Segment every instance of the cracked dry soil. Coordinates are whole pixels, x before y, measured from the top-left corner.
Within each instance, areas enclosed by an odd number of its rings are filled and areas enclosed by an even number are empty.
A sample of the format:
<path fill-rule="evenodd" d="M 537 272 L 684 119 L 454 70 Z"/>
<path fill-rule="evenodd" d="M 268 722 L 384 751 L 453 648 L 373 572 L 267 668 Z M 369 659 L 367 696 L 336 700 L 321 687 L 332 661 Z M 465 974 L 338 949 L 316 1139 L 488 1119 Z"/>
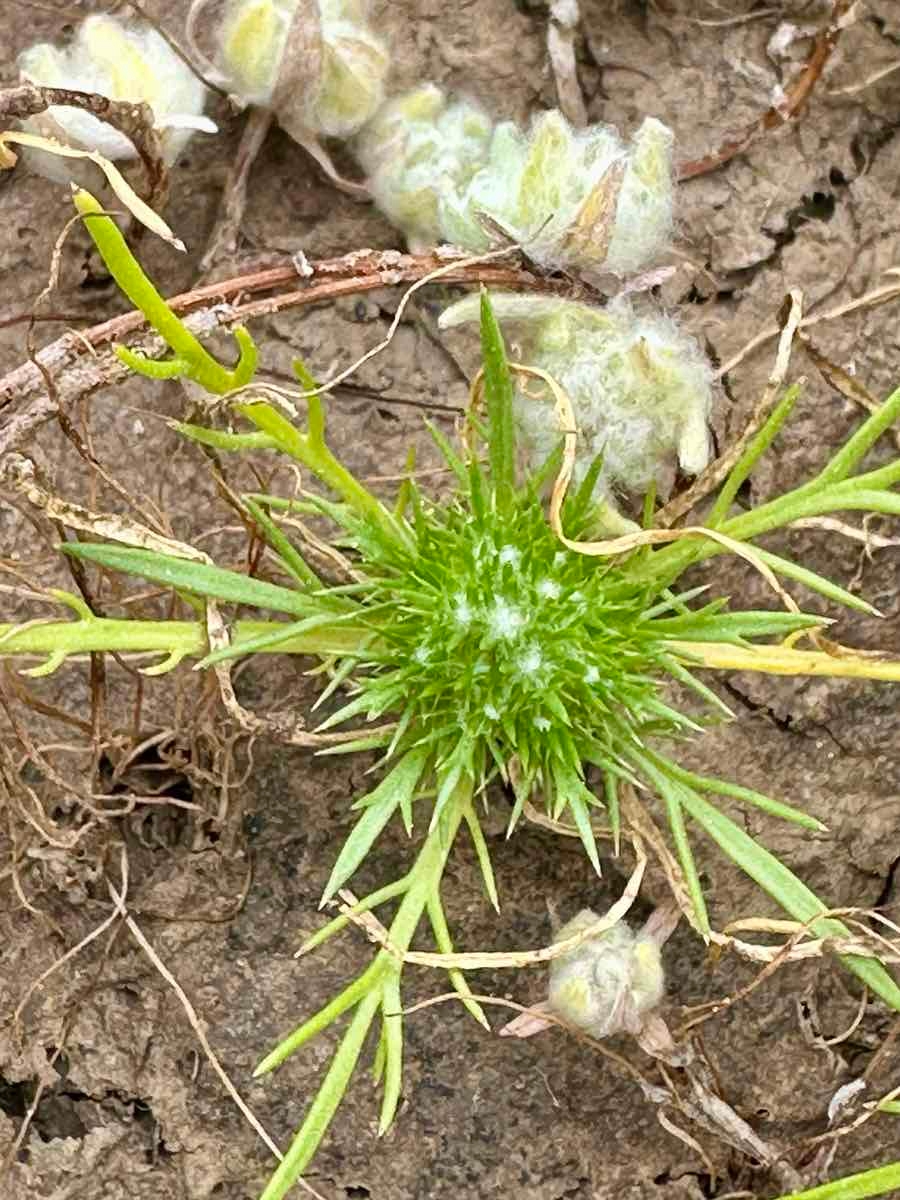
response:
<path fill-rule="evenodd" d="M 175 729 L 163 747 L 188 765 L 176 772 L 150 749 L 124 773 L 113 745 L 98 775 L 109 790 L 161 790 L 164 802 L 98 825 L 72 848 L 64 845 L 77 825 L 75 799 L 33 764 L 23 776 L 55 826 L 52 838 L 7 810 L 0 831 L 0 890 L 0 1156 L 6 1154 L 38 1095 L 27 1135 L 0 1183 L 8 1200 L 236 1200 L 257 1196 L 272 1162 L 204 1059 L 176 998 L 127 933 L 117 926 L 33 990 L 40 975 L 111 912 L 101 868 L 118 869 L 120 843 L 128 848 L 130 910 L 201 1014 L 216 1054 L 273 1137 L 285 1146 L 327 1059 L 335 1034 L 321 1036 L 263 1084 L 249 1079 L 258 1057 L 365 962 L 369 947 L 352 932 L 298 963 L 291 953 L 319 921 L 317 902 L 368 766 L 238 739 L 223 783 L 228 737 L 208 682 L 186 672 L 142 684 L 141 733 Z M 670 1200 L 779 1191 L 771 1177 L 702 1131 L 695 1132 L 708 1159 L 668 1134 L 631 1080 L 557 1031 L 525 1043 L 490 1037 L 453 1005 L 410 1017 L 402 1109 L 391 1135 L 376 1141 L 374 1098 L 363 1076 L 349 1096 L 308 1177 L 326 1200 L 516 1196 L 526 1200 Z M 868 0 L 799 120 L 759 141 L 724 169 L 681 186 L 678 270 L 662 296 L 722 363 L 771 320 L 787 289 L 797 287 L 817 312 L 861 296 L 900 260 L 900 73 L 853 94 L 841 92 L 900 57 L 897 0 Z M 749 814 L 746 825 L 836 905 L 896 903 L 900 820 L 896 691 L 886 685 L 733 676 L 723 687 L 738 716 L 689 748 L 693 766 L 723 769 L 826 820 L 831 833 L 816 836 Z M 803 38 L 773 58 L 769 39 L 782 20 L 815 27 L 826 5 L 582 0 L 581 72 L 591 116 L 630 130 L 648 112 L 674 126 L 683 158 L 700 157 L 755 117 L 809 49 Z M 869 1003 L 852 1035 L 830 1047 L 860 1008 L 855 985 L 828 962 L 786 968 L 701 1031 L 729 1103 L 803 1169 L 837 1087 L 863 1072 L 893 1023 L 881 1005 Z M 515 0 L 376 0 L 377 20 L 394 44 L 396 88 L 427 78 L 479 97 L 498 114 L 519 119 L 555 99 L 545 57 L 546 11 Z M 193 401 L 178 385 L 134 382 L 93 396 L 72 417 L 95 455 L 136 496 L 159 505 L 183 540 L 202 533 L 221 561 L 240 563 L 244 545 L 201 454 L 171 434 L 164 422 Z M 541 946 L 550 932 L 547 899 L 565 914 L 586 904 L 604 908 L 624 882 L 615 863 L 598 885 L 577 847 L 530 826 L 506 844 L 499 821 L 490 838 L 504 909 L 499 921 L 483 902 L 473 852 L 461 842 L 446 880 L 447 913 L 461 949 Z M 277 130 L 257 163 L 243 229 L 245 256 L 302 250 L 312 259 L 362 246 L 393 247 L 397 235 L 371 211 L 335 193 Z M 390 290 L 256 323 L 264 363 L 284 370 L 299 352 L 321 373 L 345 366 L 381 338 L 399 297 Z M 0 179 L 2 316 L 27 310 L 45 283 L 53 244 L 69 213 L 67 194 L 20 169 Z M 196 141 L 173 175 L 169 220 L 191 249 L 183 259 L 148 237 L 141 253 L 168 294 L 191 285 L 240 124 L 220 108 L 221 137 Z M 472 347 L 459 337 L 441 349 L 428 332 L 442 295 L 437 289 L 355 382 L 372 393 L 460 402 Z M 780 539 L 795 555 L 845 584 L 852 578 L 885 615 L 881 621 L 840 618 L 836 638 L 900 654 L 896 549 L 865 558 L 857 545 L 806 529 Z M 16 722 L 51 761 L 72 788 L 84 787 L 93 765 L 83 751 L 91 705 L 91 671 L 82 663 L 28 686 L 45 710 L 33 711 L 4 684 Z M 800 480 L 849 432 L 858 416 L 797 350 L 793 371 L 809 378 L 791 425 L 752 483 L 754 500 Z M 343 394 L 330 408 L 334 447 L 367 477 L 399 472 L 407 442 L 416 441 L 423 469 L 435 464 L 417 412 L 368 394 Z M 864 308 L 812 328 L 817 348 L 882 396 L 900 381 L 897 307 Z M 733 991 L 753 978 L 750 967 L 730 958 L 713 964 L 683 928 L 669 943 L 667 1015 Z M 123 310 L 75 230 L 66 244 L 54 307 L 76 326 Z M 120 502 L 55 425 L 46 425 L 28 448 L 62 496 L 116 509 Z M 43 583 L 66 583 L 51 552 L 55 531 L 0 503 L 0 549 Z M 34 38 L 57 39 L 85 5 L 22 7 L 5 0 L 2 81 L 13 81 L 15 55 Z M 260 710 L 307 704 L 316 688 L 296 664 L 271 662 L 239 674 L 241 702 Z M 715 922 L 773 912 L 754 887 L 705 845 L 698 848 Z M 728 373 L 714 419 L 720 446 L 741 430 L 771 367 L 766 346 Z M 838 1143 L 830 1176 L 900 1156 L 900 1124 L 883 1117 Z M 106 663 L 106 732 L 132 729 L 137 677 Z M 357 883 L 367 889 L 401 871 L 408 852 L 401 835 L 385 835 Z M 479 990 L 534 1002 L 545 987 L 541 972 L 479 976 Z M 769 603 L 760 579 L 740 564 L 715 564 L 720 589 L 745 603 Z M 0 371 L 23 361 L 23 325 L 0 326 Z M 178 0 L 150 0 L 152 14 L 177 33 L 187 7 Z M 871 1095 L 898 1082 L 897 1054 L 880 1061 Z M 409 972 L 408 1000 L 434 992 L 434 978 Z M 35 611 L 4 595 L 3 619 L 28 619 Z M 247 485 L 251 468 L 227 463 L 228 482 Z M 757 19 L 723 24 L 730 12 L 754 13 Z M 39 325 L 38 345 L 61 327 Z"/>

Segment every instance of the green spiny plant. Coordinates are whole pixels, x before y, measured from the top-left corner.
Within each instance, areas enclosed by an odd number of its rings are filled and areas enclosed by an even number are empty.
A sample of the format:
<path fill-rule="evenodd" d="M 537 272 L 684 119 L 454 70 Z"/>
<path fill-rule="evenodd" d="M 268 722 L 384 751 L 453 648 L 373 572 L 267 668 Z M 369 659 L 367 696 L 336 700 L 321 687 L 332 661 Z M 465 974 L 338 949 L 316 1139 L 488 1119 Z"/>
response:
<path fill-rule="evenodd" d="M 397 901 L 387 938 L 361 974 L 280 1043 L 255 1070 L 264 1075 L 345 1014 L 351 1018 L 299 1132 L 263 1193 L 263 1200 L 282 1198 L 309 1164 L 347 1088 L 370 1030 L 377 1025 L 376 1075 L 382 1083 L 381 1132 L 393 1122 L 401 1091 L 403 1053 L 402 982 L 404 956 L 419 925 L 427 923 L 442 954 L 454 950 L 441 899 L 442 875 L 458 831 L 465 825 L 474 840 L 488 896 L 496 906 L 499 897 L 477 808 L 495 779 L 510 783 L 515 797 L 508 825 L 512 833 L 529 798 L 541 798 L 550 817 L 572 821 L 596 870 L 600 867 L 592 818 L 603 812 L 617 840 L 624 827 L 619 792 L 630 785 L 658 798 L 686 881 L 695 927 L 702 936 L 711 929 L 689 831 L 699 829 L 788 912 L 822 938 L 847 938 L 847 927 L 827 915 L 827 905 L 723 809 L 721 796 L 811 829 L 825 828 L 811 816 L 739 784 L 696 774 L 677 763 L 676 748 L 723 709 L 697 672 L 718 668 L 900 679 L 900 664 L 786 644 L 824 621 L 804 612 L 733 611 L 720 597 L 697 604 L 703 589 L 679 586 L 692 564 L 738 547 L 783 579 L 799 581 L 836 603 L 870 613 L 871 606 L 821 575 L 752 545 L 755 538 L 799 519 L 848 509 L 900 514 L 900 460 L 868 471 L 860 468 L 866 453 L 900 413 L 900 389 L 870 416 L 811 481 L 779 498 L 732 516 L 733 498 L 790 413 L 798 391 L 790 389 L 734 468 L 705 518 L 716 538 L 692 536 L 662 547 L 644 543 L 603 561 L 566 548 L 548 522 L 543 492 L 560 465 L 561 452 L 524 477 L 517 465 L 511 370 L 489 299 L 480 301 L 485 412 L 469 416 L 475 442 L 458 449 L 431 431 L 456 481 L 452 497 L 435 503 L 409 478 L 391 509 L 364 487 L 326 446 L 323 401 L 301 363 L 296 370 L 309 406 L 304 430 L 245 387 L 230 403 L 254 430 L 236 433 L 180 424 L 183 435 L 228 451 L 263 447 L 302 464 L 333 492 L 336 498 L 292 500 L 254 493 L 242 500 L 290 583 L 278 584 L 143 546 L 73 542 L 61 548 L 74 558 L 172 587 L 179 595 L 257 608 L 278 617 L 234 623 L 229 645 L 211 649 L 204 620 L 133 620 L 95 617 L 80 600 L 55 593 L 76 610 L 76 620 L 0 627 L 0 655 L 47 657 L 31 674 L 50 672 L 70 655 L 101 651 L 163 653 L 157 674 L 191 655 L 204 667 L 249 653 L 317 654 L 332 670 L 323 699 L 344 687 L 348 699 L 318 732 L 362 720 L 358 735 L 324 752 L 381 751 L 382 781 L 353 805 L 359 817 L 334 864 L 322 902 L 348 883 L 386 825 L 398 817 L 418 844 L 409 871 L 356 903 L 357 913 Z M 129 367 L 157 379 L 186 374 L 217 395 L 250 381 L 257 356 L 248 333 L 238 332 L 242 358 L 233 372 L 221 367 L 195 341 L 148 281 L 113 224 L 84 192 L 75 200 L 114 278 L 174 351 L 163 365 L 117 350 Z M 352 557 L 354 583 L 332 585 L 318 576 L 278 522 L 278 513 L 298 507 L 332 521 L 344 553 Z M 599 460 L 562 507 L 562 522 L 569 539 L 589 537 Z M 842 962 L 888 1004 L 900 1012 L 900 989 L 879 960 L 843 953 Z M 450 980 L 473 1017 L 487 1024 L 462 972 L 452 969 Z M 667 698 L 673 682 L 702 702 L 704 715 L 689 714 Z M 319 929 L 304 949 L 311 950 L 348 924 L 345 913 Z M 603 772 L 602 795 L 588 786 L 589 765 Z"/>

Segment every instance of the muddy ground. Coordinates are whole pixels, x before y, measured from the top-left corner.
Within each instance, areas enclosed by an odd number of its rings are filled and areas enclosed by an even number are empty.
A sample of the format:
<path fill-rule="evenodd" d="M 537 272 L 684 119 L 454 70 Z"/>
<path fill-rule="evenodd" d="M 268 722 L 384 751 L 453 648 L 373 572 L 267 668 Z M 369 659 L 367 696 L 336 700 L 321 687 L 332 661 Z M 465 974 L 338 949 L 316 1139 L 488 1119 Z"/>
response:
<path fill-rule="evenodd" d="M 249 1077 L 260 1055 L 363 965 L 370 951 L 360 933 L 349 933 L 300 963 L 291 954 L 320 920 L 316 904 L 368 767 L 233 735 L 207 682 L 188 672 L 144 683 L 138 718 L 136 676 L 108 663 L 99 736 L 113 742 L 99 768 L 87 752 L 92 686 L 86 663 L 28 684 L 43 713 L 14 698 L 2 725 L 12 747 L 24 731 L 73 789 L 137 791 L 160 787 L 168 801 L 97 823 L 73 845 L 85 810 L 41 765 L 24 768 L 36 807 L 5 805 L 0 834 L 0 954 L 0 1156 L 13 1149 L 0 1189 L 11 1200 L 233 1200 L 257 1196 L 273 1162 L 211 1071 L 177 998 L 128 933 L 118 925 L 32 990 L 40 975 L 111 913 L 103 872 L 118 880 L 122 844 L 128 850 L 130 911 L 197 1009 L 223 1065 L 274 1139 L 284 1147 L 328 1058 L 331 1030 L 262 1084 Z M 343 1107 L 308 1176 L 326 1200 L 516 1196 L 526 1200 L 641 1200 L 778 1193 L 775 1177 L 695 1128 L 703 1153 L 668 1134 L 633 1081 L 558 1031 L 524 1043 L 490 1037 L 451 1004 L 409 1017 L 403 1106 L 392 1133 L 377 1141 L 373 1092 L 363 1077 Z M 681 186 L 678 267 L 662 298 L 723 363 L 770 321 L 789 288 L 801 289 L 807 311 L 824 312 L 886 282 L 885 270 L 900 263 L 900 72 L 851 94 L 845 91 L 900 58 L 900 11 L 895 0 L 870 0 L 860 8 L 802 116 L 714 172 Z M 830 834 L 812 835 L 752 814 L 746 823 L 835 905 L 896 904 L 900 835 L 896 691 L 887 685 L 734 677 L 719 684 L 739 716 L 690 748 L 689 759 L 794 802 L 827 822 Z M 805 31 L 822 24 L 825 3 L 582 0 L 581 76 L 592 116 L 631 130 L 647 112 L 674 126 L 683 160 L 701 157 L 756 117 L 811 49 L 802 35 L 781 56 L 769 40 L 787 19 Z M 823 1132 L 834 1091 L 866 1070 L 893 1021 L 875 1001 L 846 1039 L 861 1002 L 855 983 L 827 962 L 787 967 L 701 1031 L 729 1103 L 814 1182 L 808 1139 Z M 546 9 L 519 0 L 376 0 L 378 23 L 394 45 L 396 88 L 427 78 L 478 97 L 499 115 L 520 119 L 555 100 L 545 52 Z M 99 460 L 133 497 L 159 505 L 179 539 L 203 535 L 222 563 L 244 562 L 244 541 L 202 458 L 163 423 L 192 402 L 179 385 L 134 382 L 93 396 L 71 417 Z M 459 947 L 500 949 L 544 945 L 550 933 L 549 900 L 565 915 L 586 904 L 602 909 L 619 891 L 630 863 L 611 864 L 599 885 L 575 845 L 529 826 L 506 844 L 499 819 L 490 837 L 504 908 L 498 921 L 481 896 L 473 853 L 461 842 L 446 880 L 447 910 Z M 463 338 L 442 349 L 428 331 L 443 295 L 435 291 L 356 381 L 386 398 L 341 396 L 332 406 L 329 430 L 336 449 L 367 477 L 396 474 L 410 439 L 421 446 L 420 466 L 432 464 L 419 411 L 390 402 L 392 396 L 460 402 L 473 349 Z M 302 250 L 310 258 L 399 243 L 387 223 L 324 184 L 301 151 L 277 130 L 268 138 L 253 177 L 239 262 Z M 52 246 L 70 213 L 66 192 L 19 169 L 0 180 L 0 373 L 24 360 L 23 327 L 1 319 L 27 310 L 45 283 Z M 257 322 L 264 363 L 284 370 L 299 351 L 320 374 L 348 364 L 383 335 L 399 297 L 391 290 Z M 241 123 L 215 104 L 223 135 L 195 141 L 174 174 L 168 219 L 190 247 L 186 258 L 147 238 L 142 253 L 168 294 L 192 283 Z M 840 617 L 838 639 L 900 654 L 897 549 L 865 559 L 857 545 L 814 530 L 779 541 L 844 584 L 852 580 L 885 613 L 882 621 Z M 808 380 L 792 424 L 753 482 L 753 500 L 800 480 L 854 427 L 859 415 L 797 351 L 792 373 Z M 822 321 L 810 331 L 818 348 L 881 397 L 900 381 L 898 308 L 893 303 Z M 754 972 L 733 957 L 713 964 L 688 929 L 669 943 L 667 1016 L 677 1025 L 683 1007 L 736 991 Z M 75 230 L 65 246 L 55 308 L 74 326 L 124 311 Z M 53 422 L 26 447 L 60 493 L 98 508 L 123 504 Z M 57 532 L 20 508 L 0 501 L 0 554 L 43 583 L 68 583 L 50 551 Z M 58 39 L 92 5 L 2 4 L 2 80 L 15 80 L 14 56 L 36 38 Z M 238 677 L 241 701 L 261 711 L 307 705 L 316 689 L 296 662 L 250 662 Z M 728 372 L 714 418 L 720 446 L 739 432 L 771 369 L 771 344 Z M 698 848 L 716 923 L 774 911 L 710 846 Z M 900 1155 L 898 1118 L 881 1117 L 839 1142 L 828 1176 Z M 173 730 L 163 748 L 189 765 L 163 771 L 151 751 L 117 782 L 112 774 L 137 726 L 140 737 Z M 357 883 L 365 890 L 401 872 L 409 851 L 397 833 L 384 836 Z M 479 976 L 479 990 L 535 1002 L 545 986 L 540 972 Z M 718 586 L 743 603 L 770 603 L 756 575 L 717 563 Z M 900 1061 L 889 1052 L 875 1064 L 869 1096 L 898 1084 Z M 181 0 L 147 0 L 148 9 L 177 36 L 185 10 Z M 44 614 L 28 599 L 0 593 L 0 620 Z M 442 991 L 443 980 L 409 971 L 408 1000 Z M 247 486 L 250 468 L 225 464 L 230 484 Z M 59 324 L 38 326 L 38 345 L 62 332 Z M 616 1046 L 653 1073 L 637 1048 Z"/>

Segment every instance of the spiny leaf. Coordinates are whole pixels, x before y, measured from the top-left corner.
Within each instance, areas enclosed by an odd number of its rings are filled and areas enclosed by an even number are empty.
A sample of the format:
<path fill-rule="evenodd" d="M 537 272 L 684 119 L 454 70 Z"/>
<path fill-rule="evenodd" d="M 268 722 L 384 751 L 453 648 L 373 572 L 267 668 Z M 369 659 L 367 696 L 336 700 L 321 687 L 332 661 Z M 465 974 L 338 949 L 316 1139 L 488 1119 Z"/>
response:
<path fill-rule="evenodd" d="M 284 1158 L 269 1181 L 259 1200 L 282 1200 L 305 1169 L 315 1153 L 346 1091 L 371 1024 L 381 1004 L 381 988 L 371 991 L 362 999 L 335 1054 L 328 1072 L 309 1110 L 301 1128 L 295 1136 Z"/>
<path fill-rule="evenodd" d="M 842 922 L 820 916 L 827 907 L 788 867 L 752 838 L 733 821 L 696 792 L 684 788 L 682 795 L 684 807 L 729 857 L 796 920 L 809 923 L 813 933 L 820 937 L 849 937 L 849 930 Z M 900 988 L 880 962 L 859 956 L 846 954 L 840 956 L 843 963 L 891 1007 L 900 1012 Z"/>
<path fill-rule="evenodd" d="M 344 844 L 333 869 L 319 906 L 324 905 L 351 876 L 368 853 L 377 837 L 401 803 L 404 796 L 410 797 L 417 787 L 429 757 L 429 752 L 421 747 L 407 753 L 366 799 L 366 808 Z"/>
<path fill-rule="evenodd" d="M 489 851 L 478 816 L 471 804 L 465 813 L 465 820 L 472 838 L 482 875 L 487 895 L 494 909 L 499 913 L 500 909 L 498 893 Z"/>

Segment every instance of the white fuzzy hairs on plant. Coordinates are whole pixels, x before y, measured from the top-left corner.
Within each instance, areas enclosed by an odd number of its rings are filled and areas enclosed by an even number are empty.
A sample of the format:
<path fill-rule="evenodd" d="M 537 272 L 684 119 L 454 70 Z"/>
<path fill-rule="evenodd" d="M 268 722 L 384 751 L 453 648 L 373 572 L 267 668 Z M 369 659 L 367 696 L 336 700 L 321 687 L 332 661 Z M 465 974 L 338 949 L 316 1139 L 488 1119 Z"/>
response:
<path fill-rule="evenodd" d="M 167 164 L 173 163 L 195 131 L 216 132 L 216 125 L 203 115 L 206 88 L 155 29 L 142 24 L 127 25 L 110 16 L 98 15 L 85 18 L 68 48 L 61 49 L 49 43 L 38 43 L 22 53 L 17 60 L 22 79 L 32 84 L 95 93 L 116 101 L 145 102 L 151 107 Z M 129 138 L 89 113 L 73 108 L 55 106 L 25 122 L 26 128 L 82 149 L 98 151 L 112 161 L 135 159 L 137 153 Z M 72 173 L 46 154 L 31 155 L 35 168 L 55 178 L 62 169 L 67 180 Z"/>
<path fill-rule="evenodd" d="M 475 253 L 490 249 L 502 236 L 522 245 L 527 255 L 544 268 L 632 274 L 649 264 L 669 243 L 673 222 L 672 132 L 661 122 L 647 117 L 628 145 L 612 126 L 597 124 L 578 131 L 555 109 L 535 116 L 527 133 L 511 122 L 493 123 L 480 107 L 466 100 L 449 100 L 435 85 L 424 85 L 389 102 L 362 132 L 355 147 L 377 204 L 417 250 L 443 240 Z"/>
<path fill-rule="evenodd" d="M 244 103 L 279 108 L 277 87 L 286 55 L 291 53 L 292 38 L 304 60 L 301 80 L 290 99 L 303 110 L 296 116 L 303 126 L 316 135 L 345 138 L 352 136 L 374 115 L 384 99 L 384 85 L 391 61 L 386 46 L 368 26 L 366 0 L 230 0 L 219 33 L 219 55 L 225 83 Z"/>
<path fill-rule="evenodd" d="M 587 939 L 573 950 L 551 961 L 548 999 L 551 1010 L 572 1024 L 601 1039 L 620 1031 L 638 1033 L 644 1016 L 659 1004 L 664 994 L 665 982 L 659 946 L 653 938 L 643 933 L 636 934 L 625 921 L 620 921 L 613 927 Z M 598 924 L 598 913 L 585 909 L 560 928 L 553 940 L 561 942 Z"/>
<path fill-rule="evenodd" d="M 422 251 L 445 239 L 467 250 L 473 247 L 454 225 L 455 201 L 487 158 L 493 129 L 491 118 L 479 106 L 464 99 L 449 101 L 440 88 L 427 84 L 388 101 L 356 140 L 355 153 L 368 178 L 368 183 L 377 206 L 405 236 L 413 250 Z"/>
<path fill-rule="evenodd" d="M 646 305 L 637 310 L 628 297 L 619 297 L 603 308 L 562 300 L 527 295 L 495 294 L 491 298 L 498 321 L 514 328 L 524 362 L 547 371 L 567 393 L 573 405 L 578 432 L 575 480 L 582 480 L 598 453 L 604 456 L 596 496 L 608 502 L 610 521 L 616 526 L 615 492 L 642 494 L 654 482 L 663 494 L 670 487 L 675 461 L 686 474 L 698 474 L 710 460 L 708 424 L 712 395 L 712 372 L 699 344 L 666 316 Z M 515 415 L 534 464 L 543 461 L 559 442 L 560 434 L 549 394 L 535 398 L 533 381 L 517 390 Z M 449 307 L 440 318 L 440 327 L 446 329 L 478 320 L 480 300 L 474 294 Z"/>

